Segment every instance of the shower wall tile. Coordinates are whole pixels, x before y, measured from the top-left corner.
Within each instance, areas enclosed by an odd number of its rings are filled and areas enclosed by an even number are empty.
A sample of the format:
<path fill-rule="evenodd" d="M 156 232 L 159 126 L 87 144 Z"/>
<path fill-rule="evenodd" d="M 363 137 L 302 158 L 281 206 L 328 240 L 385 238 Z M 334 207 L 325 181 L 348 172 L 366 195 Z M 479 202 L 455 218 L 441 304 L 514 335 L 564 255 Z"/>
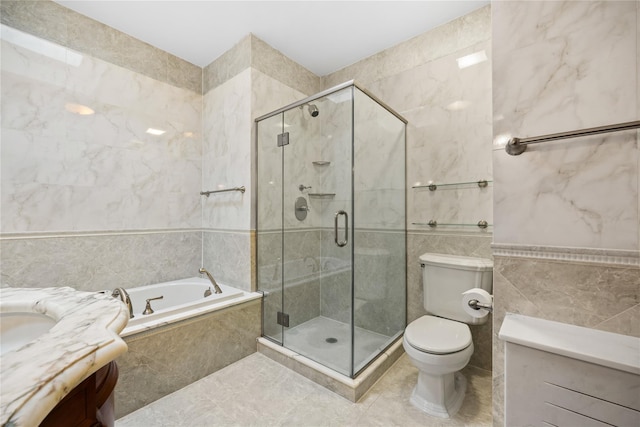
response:
<path fill-rule="evenodd" d="M 38 287 L 69 286 L 82 291 L 97 291 L 121 286 L 127 288 L 197 276 L 201 260 L 202 233 L 197 231 L 127 234 L 77 235 L 61 236 L 3 237 L 0 241 L 1 267 L 1 282 L 3 286 L 22 287 Z"/>
<path fill-rule="evenodd" d="M 319 223 L 317 205 L 313 201 L 308 199 L 311 209 L 306 220 L 302 222 L 297 220 L 293 208 L 296 198 L 303 194 L 297 189 L 300 184 L 318 189 L 317 174 L 311 174 L 311 161 L 316 160 L 314 153 L 314 142 L 309 139 L 318 134 L 319 122 L 310 118 L 302 109 L 294 109 L 285 114 L 285 131 L 289 132 L 291 144 L 286 149 L 286 196 L 285 207 L 291 207 L 285 213 L 286 228 L 303 229 L 312 227 Z M 258 134 L 257 171 L 255 179 L 260 194 L 256 217 L 251 219 L 253 225 L 257 219 L 260 231 L 280 228 L 282 218 L 282 149 L 277 146 L 277 135 L 283 132 L 283 116 L 276 116 L 254 125 Z M 256 118 L 282 107 L 304 98 L 304 94 L 257 70 L 252 69 L 252 118 Z"/>
<path fill-rule="evenodd" d="M 613 249 L 637 250 L 639 245 L 638 186 L 638 160 L 640 156 L 636 132 L 621 132 L 530 146 L 526 153 L 514 158 L 504 153 L 503 146 L 509 136 L 526 137 L 630 121 L 638 119 L 637 44 L 637 2 L 502 2 L 495 8 L 494 19 L 494 135 L 496 146 L 494 153 L 495 182 L 495 241 L 499 243 Z"/>
<path fill-rule="evenodd" d="M 483 40 L 490 40 L 491 33 L 490 7 L 486 6 L 469 14 L 413 38 L 396 46 L 392 47 L 322 78 L 323 87 L 328 88 L 355 78 L 361 83 L 368 87 L 370 83 L 395 75 L 477 43 Z"/>
<path fill-rule="evenodd" d="M 200 94 L 202 93 L 202 71 L 199 67 L 132 37 L 49 0 L 40 1 L 1 1 L 0 20 L 5 25 L 75 50 L 80 53 L 92 56 L 154 79 Z M 175 73 L 176 68 L 183 70 L 179 73 Z"/>
<path fill-rule="evenodd" d="M 406 217 L 405 208 L 405 166 L 406 159 L 405 124 L 386 110 L 375 101 L 359 90 L 354 90 L 353 149 L 353 168 L 346 164 L 342 170 L 350 174 L 352 168 L 354 203 L 354 228 L 364 228 L 394 230 L 404 230 Z M 336 188 L 346 187 L 336 182 Z M 352 126 L 345 126 L 347 130 Z"/>
<path fill-rule="evenodd" d="M 68 58 L 77 58 L 81 63 L 66 63 L 53 60 L 3 40 L 2 49 L 2 233 L 181 228 L 199 227 L 201 220 L 199 192 L 200 184 L 200 95 L 158 81 L 91 57 L 84 56 L 72 57 L 72 52 L 58 45 L 54 46 Z M 73 104 L 87 105 L 96 112 L 91 115 L 80 115 L 67 111 Z M 166 130 L 162 136 L 153 136 L 144 132 L 150 127 Z"/>
<path fill-rule="evenodd" d="M 355 248 L 353 264 L 354 284 L 353 295 L 355 303 L 354 320 L 356 326 L 388 336 L 392 336 L 405 328 L 406 324 L 406 267 L 405 263 L 406 237 L 404 231 L 396 232 L 384 230 L 360 230 L 356 229 L 353 236 Z M 346 300 L 350 302 L 351 296 L 350 288 Z M 345 282 L 350 284 L 350 278 Z"/>

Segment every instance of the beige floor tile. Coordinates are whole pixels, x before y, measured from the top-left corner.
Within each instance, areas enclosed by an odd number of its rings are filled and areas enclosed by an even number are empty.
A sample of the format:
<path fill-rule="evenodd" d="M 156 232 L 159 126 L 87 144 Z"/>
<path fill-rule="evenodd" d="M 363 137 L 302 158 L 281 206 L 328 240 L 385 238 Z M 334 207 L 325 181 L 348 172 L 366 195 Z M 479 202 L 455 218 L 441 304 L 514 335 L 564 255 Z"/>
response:
<path fill-rule="evenodd" d="M 443 420 L 427 415 L 410 405 L 409 398 L 417 379 L 417 370 L 404 354 L 358 403 L 353 403 L 294 372 L 261 354 L 255 353 L 213 374 L 124 417 L 116 422 L 116 427 L 138 427 L 161 426 L 174 427 L 263 426 L 328 427 L 339 426 L 393 426 L 450 427 L 467 426 L 482 427 L 491 425 L 491 372 L 469 367 L 463 371 L 469 382 L 468 391 L 460 413 L 450 420 Z"/>

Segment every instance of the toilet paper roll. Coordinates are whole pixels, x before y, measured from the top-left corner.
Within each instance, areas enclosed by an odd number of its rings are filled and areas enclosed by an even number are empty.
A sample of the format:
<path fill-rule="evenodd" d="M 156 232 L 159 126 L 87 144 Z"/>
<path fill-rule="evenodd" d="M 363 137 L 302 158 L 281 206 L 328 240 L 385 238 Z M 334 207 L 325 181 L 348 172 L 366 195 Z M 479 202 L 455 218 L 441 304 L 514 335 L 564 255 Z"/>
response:
<path fill-rule="evenodd" d="M 488 309 L 481 308 L 479 309 L 475 309 L 469 306 L 469 302 L 476 299 L 479 303 L 486 304 L 492 306 L 493 298 L 491 294 L 484 290 L 480 288 L 474 288 L 467 291 L 462 294 L 462 303 L 464 311 L 471 316 L 475 318 L 482 318 L 487 316 L 490 312 Z"/>

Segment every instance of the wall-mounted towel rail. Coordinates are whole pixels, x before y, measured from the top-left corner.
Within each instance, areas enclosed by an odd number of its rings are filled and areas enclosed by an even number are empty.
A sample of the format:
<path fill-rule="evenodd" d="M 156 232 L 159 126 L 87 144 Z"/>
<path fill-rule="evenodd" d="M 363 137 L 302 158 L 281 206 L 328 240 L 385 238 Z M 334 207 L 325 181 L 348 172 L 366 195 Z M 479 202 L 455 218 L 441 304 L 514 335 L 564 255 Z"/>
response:
<path fill-rule="evenodd" d="M 491 225 L 486 220 L 481 220 L 474 224 L 456 223 L 440 223 L 433 219 L 432 219 L 425 223 L 417 222 L 411 223 L 414 225 L 424 226 L 428 226 L 432 228 L 435 228 L 439 226 L 476 226 L 481 229 L 485 229 Z"/>
<path fill-rule="evenodd" d="M 242 186 L 241 187 L 237 187 L 226 189 L 210 191 L 204 191 L 200 192 L 200 195 L 204 195 L 208 198 L 210 194 L 226 192 L 237 191 L 243 193 L 245 192 L 245 188 L 246 187 Z"/>
<path fill-rule="evenodd" d="M 511 155 L 520 155 L 526 150 L 526 146 L 530 144 L 577 137 L 605 133 L 622 131 L 640 128 L 640 120 L 634 121 L 611 125 L 590 128 L 566 132 L 545 135 L 536 137 L 522 138 L 511 138 L 505 147 L 506 152 Z"/>

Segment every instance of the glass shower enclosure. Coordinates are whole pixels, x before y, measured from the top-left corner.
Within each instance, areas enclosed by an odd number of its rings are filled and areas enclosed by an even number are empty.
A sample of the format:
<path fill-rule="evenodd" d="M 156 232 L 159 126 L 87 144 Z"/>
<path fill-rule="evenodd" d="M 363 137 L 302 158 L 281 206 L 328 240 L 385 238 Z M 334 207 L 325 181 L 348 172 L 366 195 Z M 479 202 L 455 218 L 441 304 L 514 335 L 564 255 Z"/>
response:
<path fill-rule="evenodd" d="M 353 378 L 400 336 L 406 325 L 406 281 L 405 120 L 399 115 L 354 82 L 350 81 L 256 119 L 257 169 L 257 288 L 263 293 L 263 336 L 293 351 L 340 373 Z"/>

